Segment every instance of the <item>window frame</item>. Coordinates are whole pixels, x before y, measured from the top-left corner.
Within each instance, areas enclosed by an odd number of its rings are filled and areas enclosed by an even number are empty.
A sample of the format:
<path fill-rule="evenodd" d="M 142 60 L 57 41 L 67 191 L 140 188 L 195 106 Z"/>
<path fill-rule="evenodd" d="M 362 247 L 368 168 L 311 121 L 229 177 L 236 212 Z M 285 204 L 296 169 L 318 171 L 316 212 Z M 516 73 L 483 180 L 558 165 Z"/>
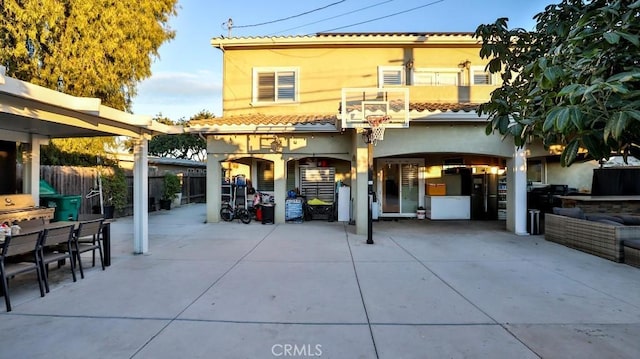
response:
<path fill-rule="evenodd" d="M 472 66 L 470 69 L 470 79 L 471 85 L 476 86 L 495 86 L 496 84 L 496 79 L 495 74 L 490 73 L 488 70 L 485 70 L 485 66 Z M 475 78 L 476 73 L 480 73 L 487 74 L 489 83 L 476 83 Z"/>
<path fill-rule="evenodd" d="M 378 84 L 380 88 L 387 87 L 393 87 L 406 86 L 406 74 L 404 66 L 378 66 Z M 400 80 L 400 84 L 386 84 L 384 81 L 384 75 L 385 71 L 399 71 Z"/>
<path fill-rule="evenodd" d="M 252 77 L 252 105 L 271 105 L 292 104 L 296 104 L 300 102 L 299 93 L 299 82 L 300 72 L 298 67 L 254 67 Z M 259 99 L 259 75 L 265 73 L 274 73 L 274 83 L 273 87 L 274 91 L 274 101 L 265 101 Z M 278 75 L 287 72 L 293 72 L 294 79 L 293 84 L 293 99 L 281 99 L 278 95 Z"/>
<path fill-rule="evenodd" d="M 423 67 L 413 68 L 411 74 L 411 82 L 412 86 L 461 86 L 463 80 L 460 69 L 456 68 L 435 68 Z M 420 84 L 416 83 L 416 73 L 422 73 L 433 73 L 434 84 Z M 439 78 L 440 74 L 457 74 L 457 80 L 455 85 L 446 83 L 439 83 Z"/>

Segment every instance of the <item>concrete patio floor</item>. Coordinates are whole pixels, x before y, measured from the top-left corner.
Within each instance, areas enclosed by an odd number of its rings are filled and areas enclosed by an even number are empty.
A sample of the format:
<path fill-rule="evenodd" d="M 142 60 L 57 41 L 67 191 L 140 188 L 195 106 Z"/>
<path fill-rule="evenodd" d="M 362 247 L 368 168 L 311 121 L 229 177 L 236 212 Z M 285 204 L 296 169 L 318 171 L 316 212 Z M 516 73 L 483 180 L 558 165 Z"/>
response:
<path fill-rule="evenodd" d="M 150 248 L 148 255 L 132 255 L 132 218 L 118 218 L 112 225 L 112 265 L 102 272 L 98 267 L 86 269 L 85 279 L 72 282 L 67 268 L 51 270 L 51 292 L 41 299 L 33 277 L 16 279 L 11 292 L 13 312 L 0 311 L 0 358 L 257 358 L 290 357 L 359 358 L 640 358 L 640 269 L 613 262 L 545 241 L 543 236 L 516 236 L 505 231 L 503 222 L 404 220 L 374 222 L 374 245 L 365 245 L 365 236 L 354 235 L 355 228 L 344 223 L 315 221 L 298 224 L 264 225 L 256 222 L 204 224 L 205 206 L 197 204 L 149 214 Z"/>

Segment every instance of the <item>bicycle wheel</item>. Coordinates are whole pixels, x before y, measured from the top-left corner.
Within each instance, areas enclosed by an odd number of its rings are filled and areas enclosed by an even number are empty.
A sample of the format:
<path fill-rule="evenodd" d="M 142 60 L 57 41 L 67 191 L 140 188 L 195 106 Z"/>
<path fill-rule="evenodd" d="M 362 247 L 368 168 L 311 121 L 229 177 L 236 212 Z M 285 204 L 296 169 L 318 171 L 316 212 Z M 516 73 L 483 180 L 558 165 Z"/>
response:
<path fill-rule="evenodd" d="M 220 216 L 223 221 L 229 222 L 233 220 L 234 216 L 233 210 L 230 205 L 226 205 L 222 207 L 220 211 Z"/>
<path fill-rule="evenodd" d="M 242 223 L 247 224 L 249 224 L 251 221 L 251 216 L 250 212 L 246 209 L 240 209 L 238 212 L 238 216 L 242 222 Z"/>

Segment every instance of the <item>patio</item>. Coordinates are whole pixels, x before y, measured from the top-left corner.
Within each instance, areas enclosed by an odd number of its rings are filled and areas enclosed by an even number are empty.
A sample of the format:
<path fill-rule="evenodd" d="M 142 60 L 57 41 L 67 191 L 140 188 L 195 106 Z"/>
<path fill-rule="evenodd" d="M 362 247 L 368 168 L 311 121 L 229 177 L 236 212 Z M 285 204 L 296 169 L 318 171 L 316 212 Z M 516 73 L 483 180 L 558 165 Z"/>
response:
<path fill-rule="evenodd" d="M 73 283 L 65 270 L 51 270 L 50 292 L 42 299 L 33 280 L 16 280 L 12 289 L 13 313 L 0 312 L 0 357 L 135 358 L 243 358 L 288 356 L 334 358 L 422 358 L 426 357 L 547 358 L 640 357 L 640 270 L 545 241 L 543 236 L 516 236 L 504 230 L 504 223 L 491 222 L 407 220 L 374 222 L 374 245 L 365 244 L 366 236 L 355 235 L 354 227 L 340 222 L 313 221 L 300 224 L 262 225 L 256 222 L 205 224 L 205 206 L 195 204 L 149 214 L 149 253 L 133 256 L 133 218 L 120 218 L 111 225 L 112 265 L 104 272 L 98 267 L 86 269 L 84 280 Z"/>

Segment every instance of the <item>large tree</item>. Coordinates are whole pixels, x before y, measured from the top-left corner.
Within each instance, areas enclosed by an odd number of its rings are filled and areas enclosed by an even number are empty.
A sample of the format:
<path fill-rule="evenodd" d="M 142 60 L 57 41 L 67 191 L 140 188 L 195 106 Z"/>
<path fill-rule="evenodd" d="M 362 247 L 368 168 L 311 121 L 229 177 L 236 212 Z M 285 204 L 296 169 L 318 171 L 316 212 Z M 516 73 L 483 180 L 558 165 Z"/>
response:
<path fill-rule="evenodd" d="M 158 50 L 161 45 L 174 37 L 174 31 L 168 27 L 169 18 L 176 14 L 176 0 L 0 0 L 0 64 L 6 67 L 7 75 L 29 82 L 77 96 L 100 98 L 103 104 L 125 111 L 130 111 L 132 99 L 135 95 L 137 83 L 151 75 L 151 61 L 158 56 Z M 106 156 L 105 147 L 114 145 L 114 138 L 89 138 L 78 140 L 55 140 L 51 146 L 43 150 L 45 163 L 59 164 L 70 161 L 76 164 L 85 164 L 80 160 L 74 160 L 98 154 Z"/>
<path fill-rule="evenodd" d="M 131 98 L 136 95 L 136 83 L 151 75 L 151 63 L 161 45 L 174 37 L 174 32 L 168 26 L 169 17 L 176 14 L 176 0 L 0 0 L 0 63 L 6 67 L 8 75 L 46 87 L 60 90 L 71 95 L 101 98 L 103 104 L 122 110 L 130 110 Z"/>
<path fill-rule="evenodd" d="M 548 6 L 534 17 L 537 23 L 534 31 L 519 29 L 509 29 L 505 18 L 498 19 L 495 23 L 479 26 L 474 35 L 482 40 L 481 57 L 490 59 L 488 67 L 491 72 L 501 74 L 504 84 L 493 92 L 490 101 L 480 106 L 479 114 L 488 114 L 490 121 L 487 128 L 487 134 L 497 131 L 506 136 L 513 136 L 516 146 L 522 146 L 532 139 L 541 139 L 546 147 L 562 145 L 561 164 L 568 165 L 575 161 L 580 149 L 587 150 L 587 157 L 599 160 L 606 159 L 613 154 L 627 155 L 640 153 L 640 23 L 640 0 L 565 0 L 558 4 Z"/>

